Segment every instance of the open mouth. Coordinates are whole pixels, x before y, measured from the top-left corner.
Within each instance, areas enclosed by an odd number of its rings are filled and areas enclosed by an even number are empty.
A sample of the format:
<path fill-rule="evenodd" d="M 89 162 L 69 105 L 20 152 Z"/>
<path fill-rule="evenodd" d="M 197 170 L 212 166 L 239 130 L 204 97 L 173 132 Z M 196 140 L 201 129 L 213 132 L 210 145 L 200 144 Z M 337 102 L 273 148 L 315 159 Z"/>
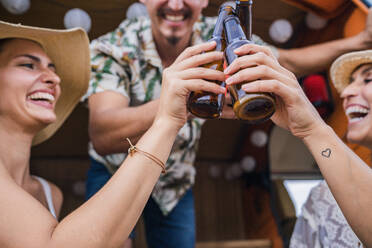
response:
<path fill-rule="evenodd" d="M 357 122 L 364 119 L 368 114 L 370 110 L 367 108 L 359 106 L 353 106 L 346 109 L 346 114 L 349 120 L 349 123 L 352 123 Z"/>
<path fill-rule="evenodd" d="M 186 18 L 186 16 L 184 15 L 176 15 L 166 14 L 162 16 L 164 17 L 163 18 L 168 21 L 175 22 L 180 22 L 185 20 Z"/>
<path fill-rule="evenodd" d="M 164 10 L 160 10 L 158 15 L 162 17 L 164 19 L 168 21 L 175 22 L 181 22 L 187 19 L 190 15 L 189 11 L 185 10 L 179 11 L 176 12 L 168 9 L 162 9 Z"/>
<path fill-rule="evenodd" d="M 28 100 L 36 101 L 38 102 L 42 102 L 50 104 L 53 104 L 55 100 L 55 98 L 52 94 L 44 92 L 35 92 L 27 97 Z"/>

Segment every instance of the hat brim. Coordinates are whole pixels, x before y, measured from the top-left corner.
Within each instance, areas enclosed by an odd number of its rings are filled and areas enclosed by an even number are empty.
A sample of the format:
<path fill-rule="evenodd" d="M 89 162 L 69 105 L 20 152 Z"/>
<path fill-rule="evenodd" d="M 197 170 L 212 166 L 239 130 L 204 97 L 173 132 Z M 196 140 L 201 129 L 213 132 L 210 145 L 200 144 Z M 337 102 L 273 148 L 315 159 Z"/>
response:
<path fill-rule="evenodd" d="M 89 38 L 83 29 L 77 28 L 66 30 L 59 30 L 26 26 L 18 24 L 13 24 L 0 21 L 0 39 L 9 38 L 13 38 L 28 39 L 39 43 L 56 66 L 56 71 L 61 80 L 61 95 L 55 107 L 55 112 L 57 117 L 56 121 L 50 124 L 36 134 L 33 140 L 33 145 L 36 145 L 44 141 L 53 135 L 67 118 L 87 90 L 89 81 L 90 71 Z"/>
<path fill-rule="evenodd" d="M 332 82 L 337 90 L 340 94 L 350 82 L 350 77 L 351 75 L 357 67 L 363 64 L 367 64 L 372 63 L 372 50 L 363 50 L 365 51 L 360 51 L 348 53 L 341 56 L 334 61 L 332 65 L 330 70 L 330 74 Z"/>

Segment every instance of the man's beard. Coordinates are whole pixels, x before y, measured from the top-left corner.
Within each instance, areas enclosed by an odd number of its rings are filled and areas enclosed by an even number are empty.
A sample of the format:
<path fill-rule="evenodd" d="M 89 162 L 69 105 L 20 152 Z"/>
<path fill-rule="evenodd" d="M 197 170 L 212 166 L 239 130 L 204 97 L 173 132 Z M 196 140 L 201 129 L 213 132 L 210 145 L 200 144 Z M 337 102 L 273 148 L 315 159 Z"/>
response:
<path fill-rule="evenodd" d="M 180 38 L 173 36 L 169 37 L 166 38 L 169 44 L 174 45 L 176 45 L 180 40 Z"/>

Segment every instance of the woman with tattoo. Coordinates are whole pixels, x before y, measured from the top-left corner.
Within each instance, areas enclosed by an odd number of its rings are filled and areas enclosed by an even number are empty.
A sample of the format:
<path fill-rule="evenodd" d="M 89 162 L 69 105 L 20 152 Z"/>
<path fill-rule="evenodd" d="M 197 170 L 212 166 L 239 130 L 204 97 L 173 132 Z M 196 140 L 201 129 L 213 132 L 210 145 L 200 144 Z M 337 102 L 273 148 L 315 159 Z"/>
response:
<path fill-rule="evenodd" d="M 241 86 L 247 92 L 272 92 L 276 97 L 276 111 L 271 119 L 276 125 L 289 130 L 292 134 L 301 139 L 312 153 L 327 183 L 315 195 L 319 197 L 330 189 L 337 202 L 329 200 L 333 196 L 329 195 L 324 197 L 330 201 L 323 205 L 315 198 L 308 201 L 316 201 L 316 207 L 311 209 L 316 214 L 317 218 L 298 220 L 291 247 L 330 247 L 334 245 L 338 247 L 363 247 L 359 239 L 368 247 L 372 246 L 372 220 L 372 214 L 370 210 L 372 203 L 372 170 L 351 150 L 347 147 L 331 128 L 324 122 L 303 92 L 294 74 L 282 67 L 271 53 L 269 49 L 254 45 L 245 45 L 234 51 L 240 56 L 224 72 L 231 75 L 226 81 L 227 85 L 246 83 Z M 372 84 L 368 84 L 372 79 L 372 50 L 354 52 L 342 56 L 333 63 L 331 70 L 332 79 L 343 100 L 343 106 L 348 117 L 348 126 L 347 139 L 351 142 L 357 143 L 372 148 L 372 121 L 369 112 L 372 107 Z M 344 216 L 334 216 L 340 214 L 339 207 L 347 220 L 339 221 Z M 320 227 L 316 224 L 328 222 L 329 226 Z M 333 221 L 335 229 L 329 223 Z M 302 240 L 295 240 L 302 235 Z M 348 227 L 349 223 L 353 231 Z M 297 235 L 296 231 L 302 233 Z M 354 231 L 358 238 L 354 235 Z"/>

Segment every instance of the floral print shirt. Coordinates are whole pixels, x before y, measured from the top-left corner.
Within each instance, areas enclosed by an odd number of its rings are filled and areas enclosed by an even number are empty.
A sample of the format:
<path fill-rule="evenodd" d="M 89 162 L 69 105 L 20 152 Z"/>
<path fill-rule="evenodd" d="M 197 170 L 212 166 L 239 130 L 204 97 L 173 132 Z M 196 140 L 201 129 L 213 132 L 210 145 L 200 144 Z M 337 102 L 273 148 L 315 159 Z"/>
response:
<path fill-rule="evenodd" d="M 92 94 L 109 90 L 117 92 L 130 100 L 130 106 L 137 106 L 156 99 L 160 97 L 162 74 L 163 69 L 161 60 L 157 52 L 152 35 L 150 18 L 142 17 L 124 20 L 117 29 L 91 42 L 91 58 L 92 70 L 89 89 L 83 100 Z M 204 120 L 197 118 L 188 121 L 179 132 L 166 165 L 167 173 L 161 176 L 153 191 L 152 196 L 158 204 L 164 215 L 168 214 L 176 205 L 178 201 L 189 188 L 194 184 L 195 170 L 193 166 L 196 154 L 198 141 L 201 134 L 201 128 Z M 195 45 L 206 41 L 211 37 L 216 20 L 216 17 L 202 17 L 194 24 L 191 44 Z M 113 154 L 105 156 L 98 155 L 90 142 L 89 147 L 89 153 L 91 157 L 105 165 L 112 174 L 121 165 L 127 154 Z M 259 37 L 253 35 L 253 41 L 258 44 L 265 44 Z"/>
<path fill-rule="evenodd" d="M 360 248 L 364 247 L 347 222 L 325 181 L 322 181 L 319 185 L 315 186 L 311 191 L 307 200 L 302 208 L 302 212 L 296 223 L 290 242 L 290 248 Z"/>

